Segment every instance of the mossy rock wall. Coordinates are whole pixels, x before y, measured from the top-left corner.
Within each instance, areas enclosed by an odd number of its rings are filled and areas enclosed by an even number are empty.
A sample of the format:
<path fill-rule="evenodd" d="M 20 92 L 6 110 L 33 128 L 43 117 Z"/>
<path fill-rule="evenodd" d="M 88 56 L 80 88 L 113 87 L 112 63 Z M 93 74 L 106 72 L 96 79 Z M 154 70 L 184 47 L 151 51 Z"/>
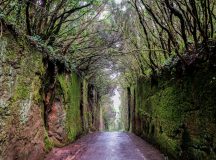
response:
<path fill-rule="evenodd" d="M 68 140 L 72 141 L 76 139 L 76 137 L 82 133 L 82 123 L 80 107 L 81 98 L 81 81 L 77 75 L 78 74 L 72 73 L 71 74 L 66 76 L 60 75 L 58 76 L 58 80 L 60 84 L 61 88 L 63 92 L 64 100 L 64 105 L 66 117 L 65 122 L 65 127 L 67 134 L 67 136 Z"/>
<path fill-rule="evenodd" d="M 62 64 L 57 64 L 53 65 L 49 60 L 45 60 L 45 56 L 32 46 L 29 43 L 26 38 L 20 37 L 13 37 L 10 33 L 5 30 L 2 37 L 0 37 L 0 159 L 33 160 L 42 160 L 47 152 L 51 150 L 55 146 L 59 147 L 72 142 L 79 136 L 92 130 L 92 128 L 97 129 L 94 126 L 97 120 L 93 118 L 98 116 L 100 112 L 95 112 L 98 107 L 97 93 L 94 89 L 90 90 L 87 80 L 79 77 L 75 72 L 60 70 Z M 90 101 L 93 102 L 90 106 Z"/>
<path fill-rule="evenodd" d="M 51 103 L 51 107 L 47 118 L 48 120 L 48 135 L 52 140 L 55 146 L 60 146 L 73 141 L 81 135 L 90 131 L 94 131 L 99 129 L 99 124 L 98 126 L 99 121 L 98 117 L 100 112 L 98 110 L 99 108 L 97 96 L 96 97 L 97 93 L 94 88 L 88 86 L 93 86 L 88 84 L 87 80 L 78 76 L 75 72 L 70 73 L 59 73 L 56 77 L 57 80 L 55 86 L 55 92 L 52 92 L 54 98 L 48 98 L 53 101 Z"/>
<path fill-rule="evenodd" d="M 40 95 L 40 91 L 42 82 L 40 78 L 44 73 L 44 68 L 42 60 L 42 54 L 38 52 L 29 46 L 27 41 L 21 37 L 14 38 L 10 33 L 4 32 L 3 36 L 0 39 L 0 159 L 16 159 L 20 160 L 27 159 L 30 155 L 33 160 L 42 158 L 44 151 L 44 136 L 45 132 L 43 120 L 42 115 L 42 99 Z"/>
<path fill-rule="evenodd" d="M 47 130 L 48 134 L 47 134 L 45 146 L 46 150 L 50 150 L 53 146 L 60 147 L 72 142 L 82 135 L 89 132 L 89 131 L 98 130 L 98 128 L 94 122 L 99 122 L 99 119 L 94 118 L 98 117 L 100 112 L 95 112 L 95 110 L 99 108 L 98 105 L 98 100 L 95 94 L 97 93 L 94 89 L 90 90 L 89 85 L 86 79 L 80 77 L 77 73 L 73 72 L 59 72 L 58 67 L 60 66 L 56 66 L 56 71 L 53 72 L 57 74 L 51 78 L 53 79 L 49 80 L 44 84 L 48 84 L 45 90 L 45 120 L 47 124 Z"/>
<path fill-rule="evenodd" d="M 174 79 L 169 80 L 165 79 L 159 79 L 159 87 L 151 87 L 150 80 L 146 79 L 138 80 L 136 88 L 136 106 L 135 119 L 133 122 L 135 133 L 147 139 L 152 143 L 158 146 L 173 159 L 209 160 L 216 159 L 216 98 L 216 72 L 206 67 L 203 67 L 189 75 L 186 75 L 182 78 L 178 80 Z"/>

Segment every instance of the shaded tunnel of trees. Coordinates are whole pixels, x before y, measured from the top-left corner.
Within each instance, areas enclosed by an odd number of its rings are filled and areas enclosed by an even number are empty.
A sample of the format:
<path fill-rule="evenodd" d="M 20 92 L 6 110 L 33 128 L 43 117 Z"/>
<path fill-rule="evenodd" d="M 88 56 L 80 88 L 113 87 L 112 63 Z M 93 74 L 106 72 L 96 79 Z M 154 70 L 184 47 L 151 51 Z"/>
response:
<path fill-rule="evenodd" d="M 149 141 L 160 149 L 164 154 L 173 159 L 216 159 L 216 104 L 215 100 L 216 90 L 216 0 L 210 0 L 105 0 L 0 0 L 0 122 L 0 159 L 28 159 L 32 153 L 32 159 L 40 159 L 55 146 L 60 147 L 73 141 L 82 135 L 91 132 L 101 130 L 123 130 L 132 132 Z M 118 114 L 113 105 L 112 98 L 117 89 L 120 95 L 119 122 L 114 121 Z"/>

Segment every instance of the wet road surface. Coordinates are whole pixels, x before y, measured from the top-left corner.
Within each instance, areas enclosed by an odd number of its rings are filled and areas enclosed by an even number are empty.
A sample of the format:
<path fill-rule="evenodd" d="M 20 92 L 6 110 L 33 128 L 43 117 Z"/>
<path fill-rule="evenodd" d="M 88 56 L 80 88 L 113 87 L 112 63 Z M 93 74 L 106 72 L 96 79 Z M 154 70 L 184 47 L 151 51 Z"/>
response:
<path fill-rule="evenodd" d="M 97 132 L 95 133 L 89 134 L 80 139 L 74 143 L 65 147 L 61 148 L 55 148 L 47 155 L 46 160 L 164 160 L 162 153 L 149 144 L 133 134 L 128 133 L 124 132 Z"/>

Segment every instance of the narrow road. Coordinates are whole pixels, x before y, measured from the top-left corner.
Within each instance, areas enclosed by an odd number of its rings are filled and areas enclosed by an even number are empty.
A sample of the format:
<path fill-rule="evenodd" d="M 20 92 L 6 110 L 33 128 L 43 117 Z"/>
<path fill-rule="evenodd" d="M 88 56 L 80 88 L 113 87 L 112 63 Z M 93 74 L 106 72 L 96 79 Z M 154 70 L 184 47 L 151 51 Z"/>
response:
<path fill-rule="evenodd" d="M 97 132 L 88 135 L 80 139 L 74 143 L 65 147 L 61 148 L 56 148 L 51 151 L 47 156 L 45 160 L 164 160 L 163 155 L 156 149 L 154 147 L 133 134 L 122 132 Z"/>

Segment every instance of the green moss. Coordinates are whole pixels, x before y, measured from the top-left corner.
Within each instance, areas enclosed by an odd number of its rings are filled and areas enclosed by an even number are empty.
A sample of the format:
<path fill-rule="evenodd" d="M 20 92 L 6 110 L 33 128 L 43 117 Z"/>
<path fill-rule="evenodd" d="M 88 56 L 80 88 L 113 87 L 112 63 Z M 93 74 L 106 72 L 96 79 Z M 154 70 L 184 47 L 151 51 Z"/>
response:
<path fill-rule="evenodd" d="M 23 83 L 20 83 L 16 86 L 14 98 L 16 100 L 20 99 L 18 100 L 23 99 L 27 99 L 25 98 L 29 97 L 29 92 L 30 94 L 29 87 L 30 86 L 28 86 Z"/>
<path fill-rule="evenodd" d="M 25 99 L 29 98 L 30 93 L 32 93 L 32 99 L 36 101 L 37 102 L 41 101 L 40 89 L 41 87 L 41 81 L 39 76 L 35 76 L 35 74 L 33 73 L 38 72 L 34 69 L 28 69 L 28 67 L 25 67 L 22 72 L 21 75 L 18 75 L 17 78 L 14 94 L 14 95 L 13 99 L 16 100 Z M 36 62 L 40 60 L 35 60 L 36 66 L 33 68 L 37 67 L 42 68 L 43 66 L 42 61 L 40 64 L 36 64 L 38 63 Z M 44 72 L 40 73 L 43 74 L 43 73 Z M 33 76 L 28 76 L 31 75 Z"/>
<path fill-rule="evenodd" d="M 45 146 L 45 151 L 48 152 L 54 147 L 54 143 L 53 142 L 49 137 L 47 133 L 48 132 L 45 132 L 45 136 L 44 140 Z"/>
<path fill-rule="evenodd" d="M 89 118 L 93 116 L 90 115 L 89 117 L 88 113 L 88 84 L 86 80 L 84 78 L 83 83 L 83 117 L 84 115 L 83 120 L 84 126 L 83 126 L 85 131 L 87 131 L 89 126 L 89 122 L 88 119 L 91 119 Z"/>
<path fill-rule="evenodd" d="M 42 101 L 42 96 L 40 91 L 41 87 L 41 81 L 38 76 L 37 79 L 35 76 L 35 80 L 32 84 L 32 91 L 31 91 L 33 96 L 33 100 L 37 103 L 41 103 Z"/>
<path fill-rule="evenodd" d="M 7 135 L 11 132 L 10 129 L 15 127 L 16 131 L 14 132 L 15 140 L 22 139 L 22 136 L 26 137 L 24 141 L 29 142 L 34 141 L 38 139 L 43 141 L 45 139 L 42 137 L 38 138 L 36 133 L 40 134 L 42 132 L 36 130 L 32 131 L 32 134 L 24 136 L 25 132 L 21 131 L 23 128 L 30 127 L 31 121 L 36 118 L 40 119 L 40 115 L 32 115 L 33 108 L 38 106 L 38 110 L 43 107 L 39 107 L 38 103 L 42 101 L 40 93 L 41 84 L 40 74 L 43 75 L 44 69 L 42 58 L 42 54 L 35 50 L 26 43 L 29 43 L 24 41 L 18 36 L 16 42 L 13 36 L 6 31 L 1 38 L 0 43 L 0 61 L 3 62 L 0 66 L 1 78 L 2 82 L 1 87 L 1 91 L 3 91 L 3 97 L 0 98 L 0 102 L 2 106 L 0 110 L 1 114 L 1 133 L 0 140 L 2 144 L 0 148 L 0 152 L 4 152 L 8 142 Z M 33 118 L 31 119 L 28 118 L 33 116 Z M 29 145 L 28 143 L 24 145 Z M 16 153 L 21 154 L 22 153 Z"/>
<path fill-rule="evenodd" d="M 159 145 L 161 149 L 164 153 L 168 153 L 173 157 L 178 158 L 180 149 L 179 142 L 178 140 L 174 140 L 169 137 L 165 134 L 160 134 L 162 135 L 157 136 L 156 141 Z"/>
<path fill-rule="evenodd" d="M 137 133 L 142 133 L 144 137 L 150 140 L 160 146 L 162 150 L 177 159 L 183 154 L 186 154 L 194 159 L 210 159 L 216 156 L 216 154 L 213 150 L 213 136 L 216 131 L 215 121 L 216 122 L 215 116 L 216 114 L 216 103 L 215 99 L 216 95 L 216 82 L 214 77 L 216 77 L 215 72 L 202 67 L 201 70 L 190 75 L 185 76 L 182 80 L 176 81 L 165 79 L 159 79 L 159 86 L 152 88 L 149 79 L 144 79 L 137 82 L 136 91 L 136 116 L 139 116 L 141 120 L 141 125 L 137 127 Z M 183 126 L 185 126 L 188 134 L 185 134 Z"/>
<path fill-rule="evenodd" d="M 63 91 L 65 101 L 68 101 L 69 96 L 68 98 L 69 90 L 69 85 L 65 76 L 66 75 L 59 75 L 58 78 L 58 80 L 60 84 L 61 88 Z"/>
<path fill-rule="evenodd" d="M 82 124 L 80 111 L 81 89 L 81 84 L 80 80 L 76 74 L 74 73 L 72 73 L 70 77 L 67 78 L 66 76 L 62 75 L 61 74 L 58 78 L 60 84 L 63 91 L 66 107 L 66 126 L 68 138 L 71 141 L 75 140 L 77 136 L 81 134 L 82 132 Z"/>

